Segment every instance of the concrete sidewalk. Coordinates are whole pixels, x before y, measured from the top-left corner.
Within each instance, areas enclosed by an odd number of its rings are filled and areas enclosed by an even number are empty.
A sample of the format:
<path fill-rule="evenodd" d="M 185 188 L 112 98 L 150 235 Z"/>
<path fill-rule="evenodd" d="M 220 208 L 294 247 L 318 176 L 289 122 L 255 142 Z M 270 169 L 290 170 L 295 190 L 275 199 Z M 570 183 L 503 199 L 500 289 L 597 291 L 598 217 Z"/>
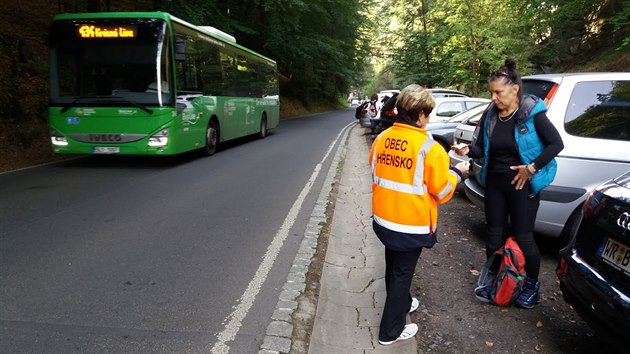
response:
<path fill-rule="evenodd" d="M 308 353 L 316 354 L 331 353 L 417 353 L 417 346 L 415 338 L 385 346 L 378 344 L 378 332 L 381 315 L 386 295 L 384 277 L 385 266 L 383 246 L 372 230 L 371 205 L 371 181 L 370 170 L 367 160 L 369 149 L 366 142 L 365 129 L 356 124 L 349 132 L 341 175 L 321 281 L 320 294 Z"/>

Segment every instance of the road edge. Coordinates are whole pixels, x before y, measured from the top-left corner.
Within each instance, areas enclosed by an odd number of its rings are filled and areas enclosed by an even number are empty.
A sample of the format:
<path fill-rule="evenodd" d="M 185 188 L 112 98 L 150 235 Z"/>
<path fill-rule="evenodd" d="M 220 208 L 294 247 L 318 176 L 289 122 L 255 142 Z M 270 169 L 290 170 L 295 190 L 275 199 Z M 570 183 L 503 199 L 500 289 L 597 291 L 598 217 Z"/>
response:
<path fill-rule="evenodd" d="M 357 126 L 356 122 L 344 127 L 334 156 L 304 233 L 303 238 L 279 297 L 277 305 L 271 318 L 271 322 L 267 327 L 265 336 L 258 354 L 297 353 L 308 353 L 309 344 L 317 306 L 317 297 L 319 293 L 320 277 L 327 246 L 327 236 L 334 211 L 335 197 L 347 148 L 348 133 Z"/>

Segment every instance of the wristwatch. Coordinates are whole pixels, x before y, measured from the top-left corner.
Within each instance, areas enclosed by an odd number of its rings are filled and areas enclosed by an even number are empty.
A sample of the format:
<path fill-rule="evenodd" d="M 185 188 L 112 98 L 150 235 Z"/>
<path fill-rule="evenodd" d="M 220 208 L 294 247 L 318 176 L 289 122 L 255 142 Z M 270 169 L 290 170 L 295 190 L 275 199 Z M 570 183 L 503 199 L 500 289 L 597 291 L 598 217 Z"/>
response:
<path fill-rule="evenodd" d="M 536 167 L 534 162 L 531 163 L 527 165 L 526 166 L 528 172 L 533 175 L 534 174 L 538 171 Z M 533 168 L 533 173 L 532 171 Z M 531 169 L 530 167 L 531 165 Z"/>

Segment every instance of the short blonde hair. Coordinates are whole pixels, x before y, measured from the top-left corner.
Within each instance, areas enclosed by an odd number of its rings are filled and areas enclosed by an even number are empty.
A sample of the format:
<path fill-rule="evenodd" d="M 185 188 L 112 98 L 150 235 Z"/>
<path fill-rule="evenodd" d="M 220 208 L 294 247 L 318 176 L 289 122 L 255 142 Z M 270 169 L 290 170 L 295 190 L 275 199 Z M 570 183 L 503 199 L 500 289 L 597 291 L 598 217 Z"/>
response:
<path fill-rule="evenodd" d="M 410 122 L 416 122 L 420 112 L 423 112 L 425 116 L 429 116 L 435 106 L 435 101 L 429 91 L 425 89 L 421 86 L 416 84 L 411 84 L 404 88 L 397 97 L 396 106 L 398 113 L 398 118 Z"/>

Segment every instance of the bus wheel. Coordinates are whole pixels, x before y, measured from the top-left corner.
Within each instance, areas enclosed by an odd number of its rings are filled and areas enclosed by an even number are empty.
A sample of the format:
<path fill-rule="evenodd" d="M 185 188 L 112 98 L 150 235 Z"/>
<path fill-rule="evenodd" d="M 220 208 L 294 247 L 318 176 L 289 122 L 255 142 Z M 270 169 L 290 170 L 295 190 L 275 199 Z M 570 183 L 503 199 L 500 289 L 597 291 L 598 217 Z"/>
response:
<path fill-rule="evenodd" d="M 217 125 L 214 120 L 210 120 L 207 127 L 205 136 L 206 144 L 202 151 L 205 156 L 209 156 L 213 155 L 216 151 L 217 146 L 218 142 L 218 132 Z"/>
<path fill-rule="evenodd" d="M 268 132 L 267 125 L 267 120 L 266 115 L 263 115 L 261 119 L 261 121 L 259 135 L 260 138 L 263 139 L 267 136 Z"/>

